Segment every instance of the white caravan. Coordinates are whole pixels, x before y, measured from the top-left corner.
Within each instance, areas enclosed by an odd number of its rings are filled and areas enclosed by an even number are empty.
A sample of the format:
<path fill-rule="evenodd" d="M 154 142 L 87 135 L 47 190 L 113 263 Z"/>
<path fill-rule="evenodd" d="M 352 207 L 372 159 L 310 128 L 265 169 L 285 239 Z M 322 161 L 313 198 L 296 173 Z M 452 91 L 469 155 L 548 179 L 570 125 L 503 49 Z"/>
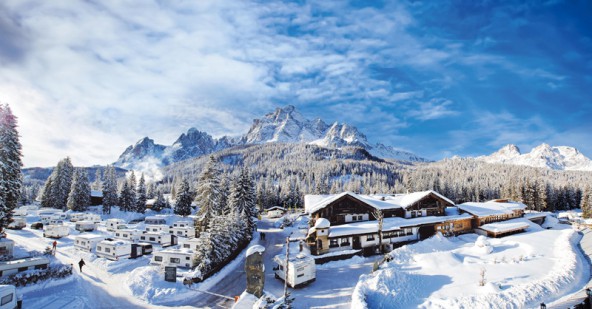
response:
<path fill-rule="evenodd" d="M 188 249 L 181 248 L 183 249 L 168 249 L 157 252 L 155 252 L 151 260 L 151 264 L 158 264 L 166 266 L 173 266 L 185 268 L 192 268 L 197 264 L 195 259 L 196 255 L 195 251 Z"/>
<path fill-rule="evenodd" d="M 170 227 L 167 225 L 158 224 L 154 225 L 146 225 L 145 230 L 148 233 L 157 233 L 161 232 L 168 233 L 170 232 Z"/>
<path fill-rule="evenodd" d="M 75 229 L 81 232 L 86 232 L 93 231 L 96 229 L 96 225 L 94 222 L 90 221 L 77 221 L 75 225 Z"/>
<path fill-rule="evenodd" d="M 110 219 L 106 220 L 106 227 L 107 231 L 114 231 L 119 228 L 117 227 L 123 225 L 125 226 L 125 221 L 121 219 Z"/>
<path fill-rule="evenodd" d="M 95 252 L 97 256 L 112 260 L 118 260 L 124 258 L 129 258 L 131 254 L 131 243 L 126 241 L 120 240 L 107 239 L 97 243 Z"/>
<path fill-rule="evenodd" d="M 94 234 L 83 234 L 85 235 L 80 235 L 76 237 L 75 236 L 74 246 L 78 249 L 84 251 L 92 252 L 96 247 L 97 244 L 101 241 L 105 240 L 105 237 L 100 235 Z"/>
<path fill-rule="evenodd" d="M 25 217 L 17 216 L 13 216 L 12 218 L 12 222 L 9 223 L 7 227 L 6 228 L 19 230 L 25 227 L 26 227 L 26 219 Z"/>
<path fill-rule="evenodd" d="M 114 237 L 120 239 L 127 240 L 132 242 L 136 242 L 139 240 L 140 236 L 142 233 L 140 231 L 133 229 L 119 229 L 114 232 Z"/>
<path fill-rule="evenodd" d="M 277 265 L 273 268 L 276 278 L 282 280 L 286 280 L 289 286 L 293 287 L 301 287 L 316 280 L 316 269 L 315 260 L 309 255 L 300 252 L 300 253 L 290 257 L 288 261 L 288 265 L 286 265 L 286 255 L 276 255 L 273 260 Z M 288 271 L 288 275 L 286 279 L 286 268 Z"/>
<path fill-rule="evenodd" d="M 100 215 L 96 214 L 86 214 L 83 219 L 85 221 L 91 221 L 95 223 L 100 223 L 102 220 Z"/>
<path fill-rule="evenodd" d="M 194 227 L 194 224 L 190 221 L 178 221 L 174 223 L 173 224 L 172 228 L 179 228 L 190 227 Z"/>
<path fill-rule="evenodd" d="M 197 251 L 198 247 L 201 246 L 201 240 L 198 238 L 191 238 L 186 240 L 185 240 L 181 245 L 182 248 Z"/>
<path fill-rule="evenodd" d="M 177 243 L 177 236 L 162 232 L 154 233 L 150 233 L 144 232 L 144 233 L 140 235 L 140 241 L 145 242 L 151 243 L 158 244 L 164 247 L 169 246 L 176 245 Z"/>
<path fill-rule="evenodd" d="M 0 260 L 8 260 L 12 258 L 13 256 L 14 245 L 14 241 L 10 239 L 4 238 L 0 238 Z"/>
<path fill-rule="evenodd" d="M 70 235 L 69 234 L 69 228 L 68 226 L 60 225 L 46 225 L 44 228 L 43 235 L 44 237 L 53 238 L 59 238 Z"/>
<path fill-rule="evenodd" d="M 187 226 L 185 227 L 174 227 L 170 229 L 170 234 L 172 234 L 179 237 L 191 238 L 195 238 L 196 234 L 195 227 L 191 226 Z"/>
<path fill-rule="evenodd" d="M 42 269 L 47 269 L 49 265 L 49 259 L 45 257 L 35 257 L 31 258 L 27 258 L 2 262 L 0 262 L 0 277 L 6 276 L 29 270 Z"/>
<path fill-rule="evenodd" d="M 0 285 L 0 309 L 13 309 L 18 308 L 17 303 L 17 299 L 16 290 L 15 286 L 11 285 Z"/>
<path fill-rule="evenodd" d="M 154 225 L 161 224 L 165 225 L 167 224 L 166 220 L 162 217 L 154 216 L 149 216 L 145 218 L 145 224 L 148 225 Z"/>
<path fill-rule="evenodd" d="M 71 213 L 70 216 L 70 221 L 72 222 L 83 221 L 87 214 L 85 213 Z"/>

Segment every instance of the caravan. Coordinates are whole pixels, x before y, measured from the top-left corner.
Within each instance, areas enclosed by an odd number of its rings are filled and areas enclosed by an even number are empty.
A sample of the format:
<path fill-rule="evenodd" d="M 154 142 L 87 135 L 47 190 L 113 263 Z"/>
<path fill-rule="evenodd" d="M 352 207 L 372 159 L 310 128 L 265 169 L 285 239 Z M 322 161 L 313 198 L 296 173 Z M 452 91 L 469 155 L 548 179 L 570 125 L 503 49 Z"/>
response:
<path fill-rule="evenodd" d="M 45 237 L 52 238 L 59 238 L 70 235 L 69 234 L 69 228 L 68 226 L 60 225 L 46 225 L 44 228 L 43 236 Z"/>
<path fill-rule="evenodd" d="M 20 308 L 18 303 L 17 302 L 17 297 L 16 290 L 15 286 L 11 285 L 0 285 L 0 309 L 11 309 Z"/>
<path fill-rule="evenodd" d="M 152 224 L 150 225 L 146 225 L 145 230 L 148 233 L 157 233 L 161 232 L 168 233 L 170 232 L 170 227 L 167 225 L 155 224 L 157 225 Z"/>
<path fill-rule="evenodd" d="M 132 242 L 136 242 L 139 240 L 141 233 L 140 231 L 132 229 L 119 229 L 114 232 L 114 237 L 120 239 L 127 240 Z"/>
<path fill-rule="evenodd" d="M 73 222 L 82 221 L 86 217 L 86 213 L 71 213 L 70 216 L 70 221 Z"/>
<path fill-rule="evenodd" d="M 121 229 L 125 229 L 126 228 L 125 221 L 121 219 L 109 219 L 107 220 L 106 221 L 106 227 L 107 231 L 114 231 L 121 228 Z"/>
<path fill-rule="evenodd" d="M 9 223 L 7 227 L 8 229 L 12 229 L 19 230 L 25 227 L 26 227 L 26 219 L 25 217 L 15 216 L 13 217 L 12 218 L 12 222 Z"/>
<path fill-rule="evenodd" d="M 173 266 L 185 268 L 191 268 L 196 265 L 196 255 L 195 251 L 188 249 L 168 249 L 160 251 L 155 253 L 151 261 L 151 264 L 158 264 L 166 266 Z"/>
<path fill-rule="evenodd" d="M 29 270 L 40 269 L 47 269 L 49 266 L 49 259 L 45 257 L 34 257 L 32 258 L 27 258 L 15 260 L 4 262 L 0 262 L 0 277 L 6 276 Z"/>
<path fill-rule="evenodd" d="M 93 231 L 96 229 L 96 225 L 94 222 L 90 221 L 77 221 L 75 225 L 75 229 L 81 232 L 86 232 Z"/>
<path fill-rule="evenodd" d="M 74 246 L 79 249 L 83 251 L 93 252 L 91 251 L 95 249 L 96 245 L 101 241 L 105 240 L 105 237 L 100 235 L 92 234 L 84 234 L 86 235 L 81 235 L 76 237 L 74 242 Z"/>
<path fill-rule="evenodd" d="M 140 241 L 158 244 L 164 247 L 168 246 L 172 246 L 177 244 L 177 236 L 166 233 L 165 232 L 151 233 L 144 232 L 144 233 L 140 235 Z"/>
<path fill-rule="evenodd" d="M 311 256 L 301 252 L 294 256 L 291 256 L 288 261 L 288 265 L 286 265 L 286 255 L 276 255 L 273 260 L 277 264 L 273 269 L 275 273 L 275 278 L 287 281 L 287 284 L 293 288 L 296 287 L 301 287 L 316 280 L 316 268 L 315 261 Z M 286 279 L 286 268 L 288 273 Z"/>
<path fill-rule="evenodd" d="M 126 241 L 120 240 L 107 239 L 97 243 L 96 248 L 96 256 L 101 257 L 111 260 L 118 260 L 122 258 L 129 258 L 131 254 L 131 243 Z"/>
<path fill-rule="evenodd" d="M 90 221 L 96 223 L 100 223 L 102 220 L 100 215 L 96 214 L 92 214 L 88 213 L 90 214 L 86 214 L 82 220 L 86 221 Z"/>
<path fill-rule="evenodd" d="M 160 224 L 165 225 L 167 224 L 166 220 L 162 217 L 154 216 L 150 216 L 145 218 L 145 224 L 148 225 L 158 225 Z"/>

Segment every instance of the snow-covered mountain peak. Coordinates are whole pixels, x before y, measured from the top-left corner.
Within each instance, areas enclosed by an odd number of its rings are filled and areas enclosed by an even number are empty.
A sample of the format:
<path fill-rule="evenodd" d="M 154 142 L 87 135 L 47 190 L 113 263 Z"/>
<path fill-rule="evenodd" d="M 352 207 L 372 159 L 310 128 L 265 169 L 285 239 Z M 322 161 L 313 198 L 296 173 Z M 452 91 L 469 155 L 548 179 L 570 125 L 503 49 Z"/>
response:
<path fill-rule="evenodd" d="M 518 165 L 522 165 L 545 168 L 556 170 L 575 170 L 592 171 L 592 161 L 579 152 L 576 148 L 565 146 L 552 146 L 544 143 L 532 149 L 530 153 L 521 154 L 516 146 L 512 145 L 508 145 L 491 155 L 478 157 L 477 159 L 490 163 L 504 163 Z"/>

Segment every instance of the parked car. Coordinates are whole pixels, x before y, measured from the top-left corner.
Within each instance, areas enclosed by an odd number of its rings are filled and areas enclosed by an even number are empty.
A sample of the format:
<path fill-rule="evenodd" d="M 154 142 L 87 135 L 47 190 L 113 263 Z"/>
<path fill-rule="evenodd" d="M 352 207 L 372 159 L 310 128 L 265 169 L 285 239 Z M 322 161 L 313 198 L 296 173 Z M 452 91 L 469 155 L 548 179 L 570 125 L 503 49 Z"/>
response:
<path fill-rule="evenodd" d="M 33 229 L 43 229 L 43 223 L 41 222 L 35 222 L 31 224 L 30 228 Z"/>

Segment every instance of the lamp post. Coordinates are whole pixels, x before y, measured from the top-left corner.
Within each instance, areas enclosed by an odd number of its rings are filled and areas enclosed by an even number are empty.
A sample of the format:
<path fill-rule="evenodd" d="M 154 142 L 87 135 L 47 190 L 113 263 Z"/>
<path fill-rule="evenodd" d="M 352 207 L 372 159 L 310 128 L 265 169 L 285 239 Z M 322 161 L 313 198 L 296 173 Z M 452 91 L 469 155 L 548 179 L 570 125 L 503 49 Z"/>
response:
<path fill-rule="evenodd" d="M 591 303 L 592 305 L 592 289 L 590 289 L 589 287 L 585 289 L 587 297 L 586 301 L 588 306 L 587 307 L 588 309 Z"/>
<path fill-rule="evenodd" d="M 541 303 L 540 305 L 540 309 L 546 309 L 546 307 L 545 303 Z"/>

